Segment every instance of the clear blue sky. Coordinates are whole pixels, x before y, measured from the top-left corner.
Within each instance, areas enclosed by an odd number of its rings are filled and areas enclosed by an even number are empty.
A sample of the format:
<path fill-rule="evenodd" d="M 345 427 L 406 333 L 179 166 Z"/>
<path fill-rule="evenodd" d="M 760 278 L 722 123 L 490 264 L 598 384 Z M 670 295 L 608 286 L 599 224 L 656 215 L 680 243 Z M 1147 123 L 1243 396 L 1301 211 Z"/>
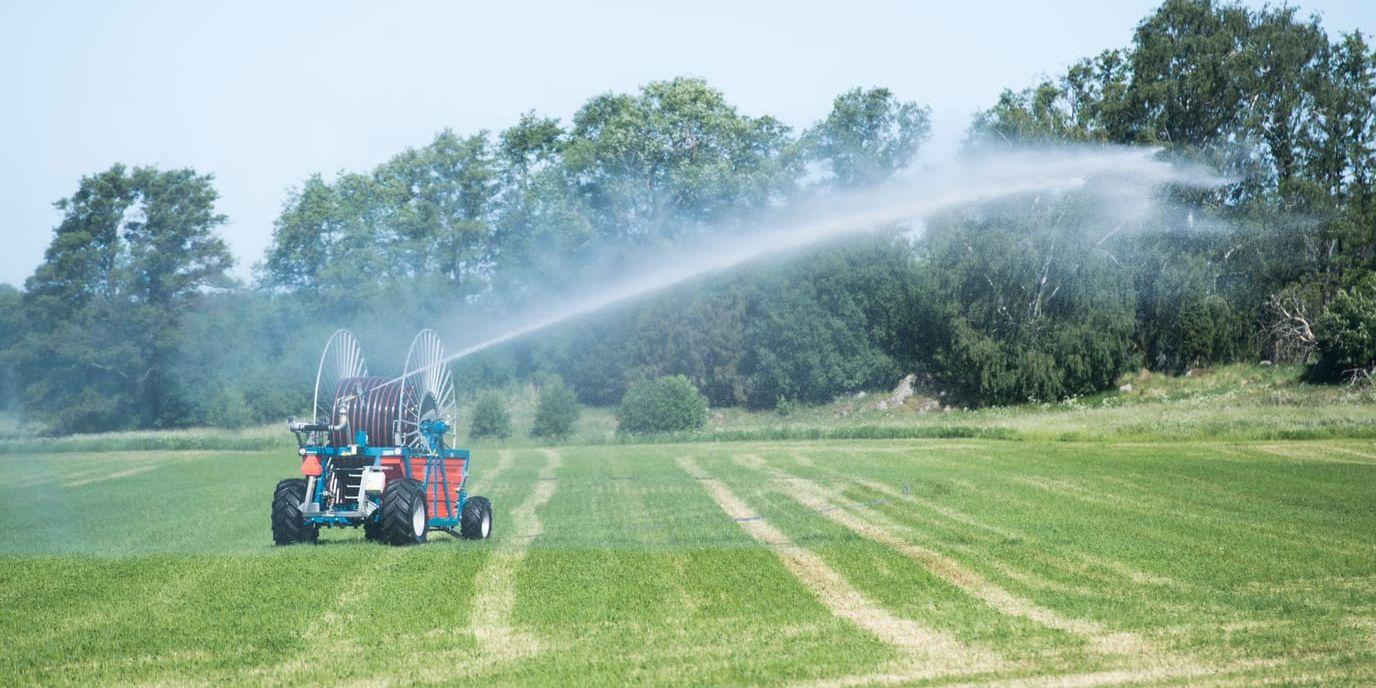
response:
<path fill-rule="evenodd" d="M 407 146 L 423 144 L 443 126 L 462 132 L 501 129 L 527 109 L 566 119 L 593 93 L 632 90 L 647 81 L 681 75 L 704 77 L 747 113 L 775 115 L 798 128 L 824 116 L 835 93 L 856 86 L 888 85 L 901 97 L 933 106 L 935 137 L 925 156 L 938 159 L 952 153 L 974 110 L 989 106 L 1003 87 L 1020 88 L 1085 56 L 1128 43 L 1134 24 L 1158 3 L 1150 0 L 1097 0 L 787 3 L 706 0 L 676 5 L 642 2 L 575 3 L 553 2 L 4 2 L 0 12 L 0 242 L 0 281 L 19 285 L 39 262 L 59 216 L 50 203 L 73 192 L 80 177 L 120 162 L 212 171 L 229 224 L 223 228 L 244 277 L 262 254 L 286 191 L 313 172 L 368 168 Z M 1376 32 L 1376 0 L 1310 0 L 1298 6 L 1321 15 L 1328 30 Z"/>

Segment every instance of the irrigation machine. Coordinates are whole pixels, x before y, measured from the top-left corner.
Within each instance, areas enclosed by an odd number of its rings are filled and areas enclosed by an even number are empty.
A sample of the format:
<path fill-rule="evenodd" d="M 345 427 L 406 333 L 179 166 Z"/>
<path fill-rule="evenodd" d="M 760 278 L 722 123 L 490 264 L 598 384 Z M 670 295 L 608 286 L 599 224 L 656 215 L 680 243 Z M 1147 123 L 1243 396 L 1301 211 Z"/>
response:
<path fill-rule="evenodd" d="M 489 500 L 465 493 L 472 458 L 468 449 L 448 448 L 445 437 L 451 434 L 456 395 L 442 343 L 434 330 L 422 330 L 412 341 L 401 377 L 390 379 L 370 375 L 360 345 L 350 332 L 340 329 L 329 338 L 319 361 L 313 400 L 314 417 L 306 423 L 292 419 L 287 425 L 298 441 L 302 477 L 279 481 L 273 494 L 271 520 L 275 544 L 316 543 L 321 527 L 362 527 L 366 539 L 401 546 L 423 542 L 430 530 L 440 530 L 465 539 L 485 539 L 491 535 L 492 515 Z"/>

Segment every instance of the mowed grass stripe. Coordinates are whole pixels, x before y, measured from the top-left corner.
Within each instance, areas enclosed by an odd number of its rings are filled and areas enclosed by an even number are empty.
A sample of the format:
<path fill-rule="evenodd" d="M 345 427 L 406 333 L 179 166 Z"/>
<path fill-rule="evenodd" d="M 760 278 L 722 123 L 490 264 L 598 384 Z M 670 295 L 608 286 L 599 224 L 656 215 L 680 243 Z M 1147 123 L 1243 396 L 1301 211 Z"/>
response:
<path fill-rule="evenodd" d="M 63 591 L 95 585 L 102 578 L 118 579 L 118 585 L 106 589 L 109 609 L 98 616 L 85 615 L 43 644 L 19 650 L 18 666 L 38 677 L 31 682 L 52 685 L 128 684 L 133 683 L 222 684 L 232 677 L 243 682 L 256 667 L 273 667 L 311 652 L 301 641 L 302 626 L 314 618 L 317 610 L 329 604 L 341 579 L 323 572 L 313 586 L 301 587 L 301 565 L 277 566 L 268 561 L 214 556 L 156 556 L 124 559 L 116 570 L 115 561 L 72 557 L 37 560 L 54 567 L 52 582 Z M 52 602 L 65 596 L 59 593 L 47 598 L 34 597 L 12 610 L 17 614 L 42 618 L 42 606 L 55 606 L 58 617 L 63 610 Z"/>
<path fill-rule="evenodd" d="M 943 688 L 989 688 L 994 685 L 1003 688 L 1098 688 L 1108 686 L 1132 686 L 1169 684 L 1178 686 L 1181 681 L 1186 685 L 1196 686 L 1200 680 L 1214 678 L 1237 680 L 1244 678 L 1246 673 L 1273 662 L 1241 662 L 1225 667 L 1164 665 L 1138 669 L 1116 669 L 1092 672 L 1001 679 L 991 682 L 964 682 L 943 684 Z M 891 685 L 911 682 L 913 678 L 900 674 L 891 674 L 871 677 L 856 677 L 856 682 L 844 685 Z M 1248 682 L 1235 685 L 1257 685 Z"/>
<path fill-rule="evenodd" d="M 866 457 L 838 448 L 843 458 L 816 459 L 814 464 L 828 468 L 813 470 L 798 467 L 798 472 L 826 481 L 841 480 L 853 487 L 844 490 L 845 497 L 867 504 L 886 517 L 908 528 L 909 539 L 949 557 L 957 558 L 970 568 L 1011 591 L 1071 618 L 1084 618 L 1125 630 L 1142 631 L 1165 610 L 1180 615 L 1193 610 L 1179 598 L 1175 586 L 1144 570 L 1130 557 L 1105 556 L 1102 535 L 1110 529 L 1090 520 L 1087 537 L 1065 531 L 1067 514 L 1060 505 L 1009 496 L 1010 491 L 973 472 L 946 468 L 935 461 L 920 442 L 903 459 L 890 452 Z M 953 522 L 928 509 L 912 509 L 929 503 L 941 504 L 1016 535 L 1009 539 Z M 1136 622 L 1119 626 L 1120 610 L 1129 599 L 1142 602 Z M 855 484 L 898 486 L 875 491 Z"/>
<path fill-rule="evenodd" d="M 1376 466 L 1320 465 L 1298 461 L 1262 460 L 1263 451 L 1231 446 L 1194 446 L 1170 451 L 1161 459 L 1162 448 L 1119 447 L 1112 457 L 1104 456 L 1090 466 L 1074 466 L 1079 470 L 1068 471 L 1066 462 L 1047 465 L 1041 472 L 1060 483 L 1068 483 L 1094 496 L 1139 508 L 1147 505 L 1165 513 L 1182 512 L 1269 533 L 1286 541 L 1317 541 L 1320 546 L 1357 547 L 1368 545 L 1367 533 L 1352 529 L 1352 518 L 1331 508 L 1332 502 L 1317 501 L 1311 496 L 1291 498 L 1297 485 L 1308 483 L 1327 491 L 1335 489 L 1350 491 L 1376 477 Z M 1337 448 L 1327 443 L 1308 442 L 1295 446 L 1293 453 L 1328 454 Z M 1316 528 L 1327 532 L 1321 541 L 1313 540 Z M 1222 462 L 1223 453 L 1240 457 Z"/>
<path fill-rule="evenodd" d="M 1191 584 L 1172 574 L 1179 571 L 1179 549 L 1194 543 L 1220 539 L 1219 523 L 1201 525 L 1196 515 L 1178 510 L 1143 511 L 1139 508 L 1126 509 L 1082 492 L 1091 499 L 1075 499 L 1067 495 L 1047 494 L 1047 480 L 1077 480 L 1090 485 L 1105 468 L 1067 448 L 1063 465 L 1043 465 L 1048 462 L 1020 447 L 996 447 L 1001 451 L 962 455 L 961 460 L 935 453 L 913 454 L 908 461 L 894 462 L 908 474 L 888 474 L 862 484 L 875 489 L 879 479 L 908 488 L 911 479 L 912 494 L 927 502 L 961 500 L 997 521 L 1021 523 L 1025 537 L 1016 539 L 1024 556 L 1045 560 L 1043 552 L 1054 553 L 1065 560 L 1076 559 L 1122 574 L 1128 583 L 1185 589 Z M 978 482 L 980 489 L 941 492 L 940 480 L 953 482 L 952 475 Z M 863 459 L 850 463 L 848 471 L 869 474 L 875 462 Z M 1130 470 L 1130 466 L 1114 461 L 1108 470 Z M 913 470 L 920 466 L 923 480 L 913 479 Z M 1073 569 L 1062 565 L 1057 567 L 1073 574 Z M 1141 566 L 1157 560 L 1158 566 Z M 1155 558 L 1143 554 L 1158 553 Z"/>
<path fill-rule="evenodd" d="M 1096 483 L 1098 474 L 1107 470 L 1130 469 L 1122 457 L 1084 456 L 1093 449 L 1069 448 L 1057 453 L 1060 458 L 1049 460 L 1039 453 L 1025 451 L 1016 456 L 981 453 L 963 455 L 960 461 L 936 453 L 919 457 L 926 473 L 945 472 L 979 479 L 990 494 L 1035 506 L 1035 516 L 1027 519 L 1031 523 L 1054 523 L 1066 518 L 1065 505 L 1071 502 L 1084 517 L 1073 521 L 1075 526 L 1085 531 L 1085 538 L 1100 538 L 1111 533 L 1118 544 L 1133 548 L 1129 558 L 1156 562 L 1181 580 L 1181 573 L 1193 573 L 1195 579 L 1211 579 L 1216 573 L 1252 573 L 1274 569 L 1276 551 L 1295 556 L 1312 556 L 1316 550 L 1325 555 L 1349 558 L 1357 554 L 1350 547 L 1335 545 L 1312 533 L 1290 539 L 1264 528 L 1259 530 L 1240 520 L 1192 510 L 1152 508 L 1111 493 L 1109 486 Z M 1247 547 L 1232 550 L 1231 555 L 1245 558 L 1245 567 L 1206 554 L 1204 549 L 1223 542 L 1248 543 Z M 1199 565 L 1200 570 L 1181 569 L 1182 560 Z M 873 461 L 855 462 L 851 468 L 865 470 Z M 1257 471 L 1275 470 L 1263 464 L 1255 464 Z M 1008 453 L 1009 448 L 996 448 Z"/>
<path fill-rule="evenodd" d="M 797 542 L 810 548 L 872 600 L 899 615 L 948 630 L 964 642 L 975 646 L 1002 647 L 1004 659 L 1013 664 L 1054 655 L 1065 661 L 1088 653 L 1088 644 L 1069 635 L 1019 617 L 1001 613 L 913 561 L 907 554 L 861 535 L 827 517 L 834 507 L 815 508 L 794 498 L 792 481 L 752 472 L 723 472 L 725 482 L 738 489 L 738 494 L 757 496 L 756 504 L 766 519 Z M 720 459 L 733 466 L 739 458 L 762 469 L 765 463 L 752 452 L 725 453 Z M 923 529 L 911 529 L 904 534 L 927 536 Z M 749 447 L 766 454 L 769 447 Z"/>
<path fill-rule="evenodd" d="M 498 540 L 488 563 L 475 581 L 476 595 L 469 629 L 476 639 L 483 655 L 499 660 L 508 661 L 539 652 L 540 642 L 528 634 L 516 632 L 512 624 L 512 611 L 516 597 L 515 582 L 517 571 L 525 561 L 532 539 L 538 536 L 542 530 L 538 511 L 552 496 L 557 487 L 556 474 L 562 463 L 561 454 L 552 450 L 543 450 L 545 462 L 528 497 L 511 511 L 509 524 L 510 534 Z"/>
<path fill-rule="evenodd" d="M 102 660 L 127 656 L 130 649 L 143 649 L 138 627 L 146 619 L 161 616 L 182 597 L 192 593 L 198 580 L 212 572 L 209 566 L 194 566 L 188 561 L 125 561 L 116 575 L 85 575 L 85 567 L 78 565 L 61 566 L 61 562 L 32 561 L 9 566 L 17 569 L 44 568 L 48 576 L 43 582 L 42 591 L 31 588 L 12 605 L 6 604 L 6 613 L 14 616 L 6 621 L 7 639 L 0 651 L 0 658 L 12 654 L 16 657 L 44 656 L 39 662 L 17 662 L 12 666 L 36 682 L 66 673 L 97 668 Z M 40 607 L 34 604 L 42 593 L 65 600 L 65 604 Z M 10 665 L 9 657 L 1 665 Z"/>
<path fill-rule="evenodd" d="M 1371 527 L 1372 485 L 1351 481 L 1353 467 L 1288 463 L 1271 459 L 1251 463 L 1206 461 L 1224 445 L 1168 446 L 1141 460 L 1130 451 L 1106 458 L 1101 447 L 1045 447 L 995 443 L 980 456 L 951 457 L 916 443 L 905 452 L 854 453 L 841 460 L 812 459 L 815 465 L 843 466 L 846 474 L 902 487 L 908 498 L 952 504 L 1002 527 L 1013 522 L 1027 529 L 1029 539 L 1012 542 L 980 542 L 970 546 L 943 542 L 941 549 L 968 552 L 961 557 L 1050 607 L 1074 616 L 1087 616 L 1153 636 L 1165 648 L 1225 665 L 1240 656 L 1256 656 L 1258 652 L 1286 652 L 1291 644 L 1358 650 L 1371 640 L 1338 622 L 1342 613 L 1371 614 L 1374 607 L 1344 593 L 1281 589 L 1268 581 L 1315 580 L 1335 570 L 1376 573 L 1376 557 L 1334 554 L 1329 548 L 1309 546 L 1309 540 L 1333 534 L 1333 528 L 1319 525 L 1342 517 L 1351 520 L 1350 527 Z M 1325 512 L 1313 518 L 1312 537 L 1278 544 L 1273 537 L 1246 535 L 1246 528 L 1223 530 L 1197 527 L 1192 506 L 1161 503 L 1140 510 L 1047 497 L 1044 491 L 1010 482 L 1015 477 L 1067 480 L 1070 475 L 1091 490 L 1098 480 L 1141 471 L 1155 478 L 1143 483 L 1146 495 L 1165 488 L 1154 483 L 1187 474 L 1247 494 L 1296 470 L 1305 474 L 1292 491 L 1277 491 L 1276 500 Z M 999 571 L 1037 561 L 1032 552 L 1077 552 L 1107 561 L 1119 561 L 1152 577 L 1085 589 L 1031 588 Z M 874 507 L 901 522 L 914 522 L 891 503 Z M 1274 512 L 1259 511 L 1255 518 L 1263 525 L 1285 520 Z M 1276 620 L 1296 619 L 1294 628 L 1268 630 Z M 1164 586 L 1154 580 L 1168 565 L 1173 576 Z M 979 490 L 954 487 L 957 480 L 979 482 Z M 855 500 L 866 501 L 874 494 L 849 493 Z M 1222 633 L 1219 628 L 1234 626 L 1248 630 Z M 1187 481 L 1175 480 L 1179 490 L 1189 489 Z"/>
<path fill-rule="evenodd" d="M 827 609 L 870 633 L 901 652 L 903 660 L 911 666 L 921 666 L 921 675 L 927 677 L 993 671 L 1001 662 L 993 653 L 967 645 L 946 632 L 924 626 L 910 619 L 897 617 L 864 596 L 816 554 L 796 544 L 762 518 L 723 483 L 705 474 L 691 457 L 683 456 L 677 461 L 684 470 L 701 478 L 700 484 L 722 510 L 753 538 L 773 551 L 804 587 L 809 589 Z"/>
<path fill-rule="evenodd" d="M 1046 506 L 1003 491 L 984 490 L 956 471 L 933 470 L 929 457 L 932 447 L 921 443 L 910 457 L 885 459 L 883 472 L 872 471 L 864 458 L 845 451 L 842 459 L 815 460 L 807 454 L 792 452 L 796 465 L 792 470 L 818 479 L 839 480 L 853 486 L 843 493 L 859 502 L 863 502 L 913 530 L 931 548 L 972 556 L 997 550 L 998 556 L 983 556 L 980 563 L 994 573 L 1032 587 L 1076 593 L 1125 585 L 1178 586 L 1182 583 L 1162 573 L 1145 571 L 1122 560 L 1080 548 L 1078 543 L 1045 538 L 1022 527 L 1048 522 L 1041 512 Z M 902 467 L 903 473 L 894 473 L 894 467 Z"/>
<path fill-rule="evenodd" d="M 892 659 L 890 648 L 821 607 L 776 558 L 721 515 L 720 509 L 673 460 L 675 447 L 567 448 L 559 490 L 541 514 L 546 526 L 518 577 L 516 620 L 548 640 L 549 651 L 517 664 L 503 665 L 482 677 L 495 684 L 682 685 L 756 684 L 842 675 Z"/>
<path fill-rule="evenodd" d="M 985 562 L 1004 575 L 1029 584 L 1079 593 L 1094 585 L 1114 585 L 1127 581 L 1137 585 L 1178 586 L 1178 582 L 1167 576 L 1141 571 L 1122 561 L 1075 549 L 1047 546 L 1028 533 L 1005 525 L 993 525 L 962 511 L 872 480 L 854 479 L 850 483 L 890 501 L 869 500 L 880 513 L 893 514 L 898 512 L 898 504 L 915 506 L 932 512 L 924 521 L 958 532 L 960 538 L 977 541 L 981 547 L 987 548 L 1010 542 L 1035 543 L 1034 547 L 1025 549 L 1024 556 L 1049 570 L 1064 574 L 1053 578 L 997 560 Z M 968 553 L 977 550 L 973 546 L 947 543 L 951 550 Z M 1073 576 L 1073 581 L 1066 580 L 1065 576 Z M 1006 502 L 1016 502 L 1004 496 Z M 1019 505 L 1027 508 L 1027 501 Z"/>
<path fill-rule="evenodd" d="M 1376 477 L 1376 466 L 1303 460 L 1307 456 L 1328 456 L 1340 449 L 1330 442 L 1291 442 L 1280 455 L 1271 452 L 1275 445 L 1210 445 L 1206 444 L 1117 447 L 1110 451 L 1088 447 L 1065 453 L 1092 459 L 1089 463 L 1031 457 L 1040 474 L 1087 488 L 1096 494 L 1140 504 L 1150 500 L 1168 512 L 1179 511 L 1267 530 L 1289 540 L 1311 538 L 1316 527 L 1329 531 L 1329 540 L 1337 532 L 1347 532 L 1343 544 L 1368 542 L 1367 533 L 1350 528 L 1351 519 L 1329 508 L 1333 502 L 1316 501 L 1313 496 L 1336 489 L 1348 492 Z M 1307 495 L 1297 500 L 1291 498 L 1292 493 Z M 1316 490 L 1296 490 L 1305 485 Z"/>
<path fill-rule="evenodd" d="M 1043 626 L 1081 637 L 1102 653 L 1115 654 L 1147 655 L 1156 652 L 1134 633 L 1114 631 L 1095 621 L 1068 617 L 1012 593 L 949 557 L 906 540 L 898 534 L 910 530 L 871 510 L 866 510 L 811 481 L 776 469 L 767 468 L 760 458 L 752 454 L 738 454 L 734 457 L 739 463 L 774 477 L 788 494 L 805 507 L 819 512 L 825 517 L 859 535 L 902 553 L 932 574 L 1004 614 L 1025 618 Z"/>
<path fill-rule="evenodd" d="M 1124 585 L 1181 588 L 1186 584 L 1164 573 L 1144 570 L 1125 560 L 1083 548 L 1078 540 L 1050 538 L 1019 526 L 1050 522 L 1045 503 L 1018 496 L 1007 490 L 982 489 L 970 480 L 942 473 L 912 489 L 906 480 L 884 477 L 904 486 L 902 490 L 889 483 L 857 476 L 856 466 L 850 465 L 848 471 L 824 469 L 827 476 L 845 480 L 864 491 L 851 496 L 869 503 L 889 517 L 925 532 L 936 526 L 930 545 L 978 558 L 990 571 L 1026 586 L 1078 596 L 1101 594 L 1103 590 L 1122 589 Z M 925 473 L 931 473 L 929 463 L 918 461 Z M 915 514 L 908 506 L 920 507 L 926 515 Z M 957 499 L 967 505 L 961 509 L 951 505 Z M 942 536 L 940 528 L 953 532 L 952 536 Z M 943 484 L 954 486 L 950 491 L 941 490 Z M 983 499 L 992 492 L 994 499 Z"/>
<path fill-rule="evenodd" d="M 470 461 L 468 482 L 465 486 L 466 491 L 469 496 L 482 495 L 486 496 L 494 488 L 502 485 L 504 475 L 512 467 L 514 460 L 512 450 L 498 450 L 495 464 L 489 467 L 481 460 Z"/>

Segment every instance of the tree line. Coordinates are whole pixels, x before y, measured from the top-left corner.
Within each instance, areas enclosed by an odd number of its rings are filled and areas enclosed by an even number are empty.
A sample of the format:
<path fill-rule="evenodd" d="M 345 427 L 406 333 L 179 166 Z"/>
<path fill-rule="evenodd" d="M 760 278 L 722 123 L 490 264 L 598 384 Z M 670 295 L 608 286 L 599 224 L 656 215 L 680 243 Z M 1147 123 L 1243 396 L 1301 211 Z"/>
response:
<path fill-rule="evenodd" d="M 1290 8 L 1253 9 L 1201 0 L 1168 0 L 1139 24 L 1130 46 L 1101 53 L 1027 89 L 1006 91 L 971 123 L 965 152 L 1031 145 L 1122 144 L 1158 146 L 1159 155 L 1208 165 L 1232 182 L 1214 191 L 1177 191 L 1178 213 L 1161 215 L 1146 230 L 1120 233 L 1074 196 L 1050 204 L 1004 203 L 944 213 L 916 237 L 892 232 L 697 282 L 516 341 L 457 363 L 455 372 L 467 391 L 558 375 L 586 403 L 615 405 L 634 382 L 682 374 L 715 405 L 818 403 L 917 371 L 960 403 L 979 405 L 1055 399 L 1107 389 L 1122 372 L 1141 366 L 1170 372 L 1244 358 L 1306 362 L 1317 381 L 1365 375 L 1376 358 L 1376 206 L 1371 177 L 1376 149 L 1376 54 L 1357 31 L 1334 37 Z M 879 87 L 840 93 L 826 118 L 798 132 L 772 117 L 745 115 L 701 79 L 677 78 L 589 99 L 567 123 L 530 112 L 504 131 L 461 134 L 448 130 L 368 171 L 310 176 L 285 199 L 269 248 L 248 286 L 227 279 L 231 258 L 219 237 L 213 178 L 191 171 L 116 167 L 80 180 L 42 264 L 21 290 L 0 288 L 4 397 L 57 432 L 260 422 L 302 411 L 322 334 L 337 325 L 356 328 L 375 363 L 401 359 L 406 337 L 387 336 L 437 321 L 488 323 L 624 270 L 651 249 L 731 236 L 759 217 L 818 193 L 880 184 L 910 164 L 930 135 L 929 109 Z"/>

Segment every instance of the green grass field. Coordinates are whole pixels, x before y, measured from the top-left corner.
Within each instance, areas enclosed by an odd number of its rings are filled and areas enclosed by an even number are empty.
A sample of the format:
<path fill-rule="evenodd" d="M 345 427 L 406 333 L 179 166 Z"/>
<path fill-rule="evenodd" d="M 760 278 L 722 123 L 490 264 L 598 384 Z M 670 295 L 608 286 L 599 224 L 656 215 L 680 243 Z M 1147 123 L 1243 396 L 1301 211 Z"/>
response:
<path fill-rule="evenodd" d="M 958 440 L 882 440 L 581 446 L 478 450 L 472 487 L 495 502 L 495 538 L 475 544 L 435 533 L 426 546 L 398 549 L 363 543 L 358 530 L 327 531 L 322 545 L 271 548 L 267 508 L 273 483 L 297 470 L 292 451 L 175 451 L 4 455 L 0 498 L 0 680 L 5 684 L 307 685 L 520 684 L 984 685 L 1365 685 L 1376 679 L 1376 446 L 1362 440 L 1143 443 Z"/>

